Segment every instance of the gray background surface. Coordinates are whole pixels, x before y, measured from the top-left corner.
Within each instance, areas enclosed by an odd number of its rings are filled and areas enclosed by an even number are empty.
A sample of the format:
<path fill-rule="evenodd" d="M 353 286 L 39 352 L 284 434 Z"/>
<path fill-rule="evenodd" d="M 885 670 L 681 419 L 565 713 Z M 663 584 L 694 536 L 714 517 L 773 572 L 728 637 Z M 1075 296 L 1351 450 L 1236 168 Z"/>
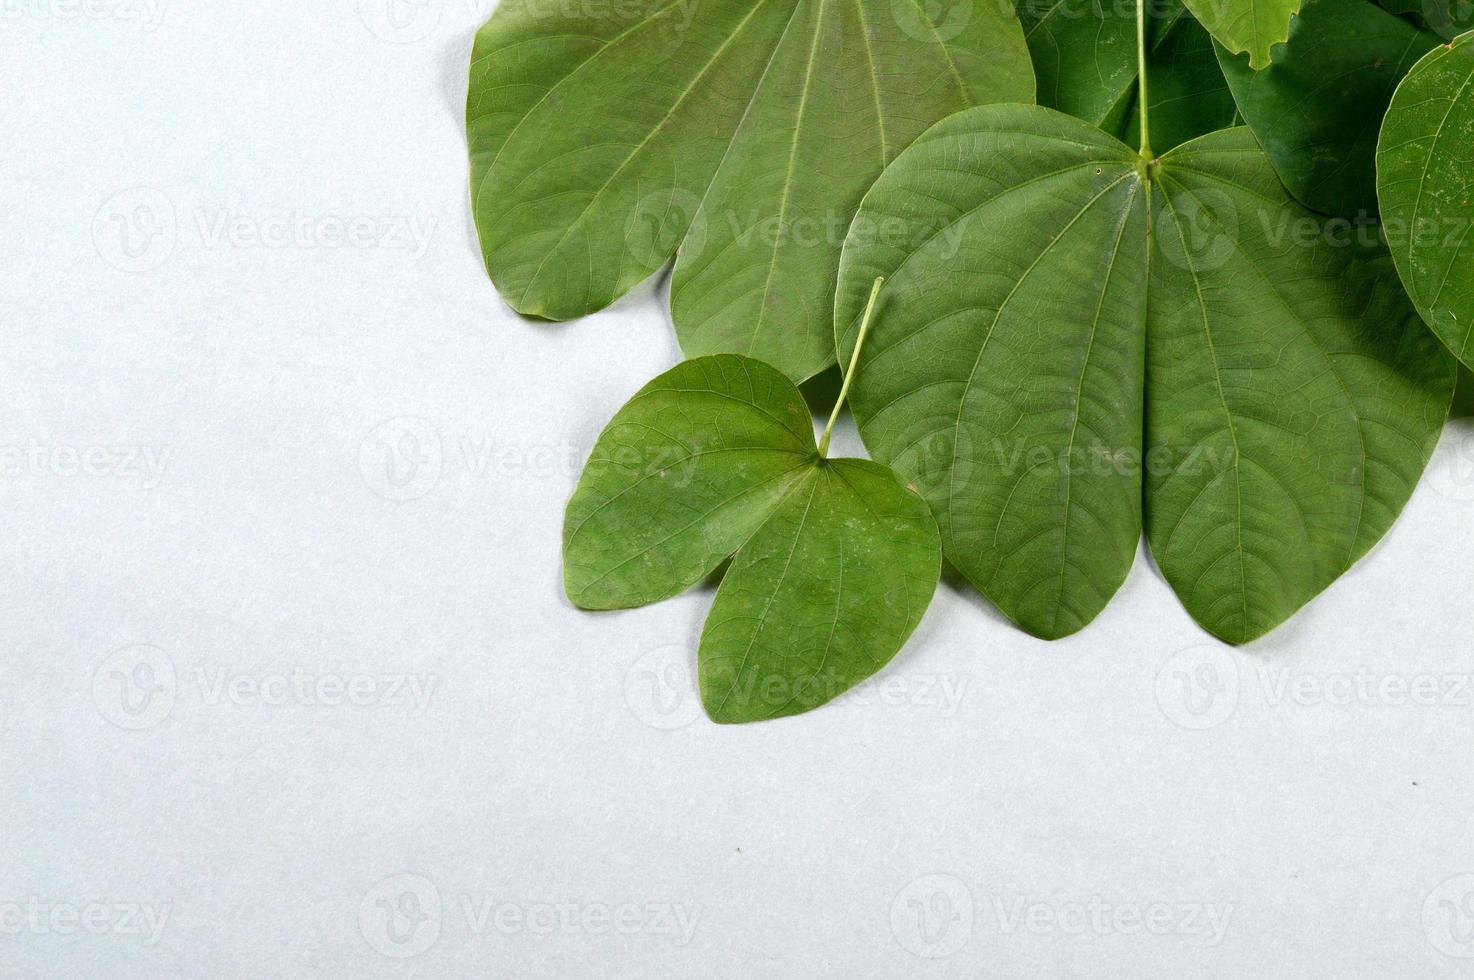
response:
<path fill-rule="evenodd" d="M 1095 626 L 1053 646 L 1014 631 L 976 595 L 945 585 L 913 641 L 875 683 L 812 716 L 735 730 L 701 718 L 690 670 L 709 591 L 621 615 L 578 614 L 559 591 L 558 528 L 580 462 L 605 420 L 639 385 L 679 359 L 656 283 L 600 314 L 562 327 L 526 323 L 503 306 L 483 273 L 467 213 L 461 108 L 471 32 L 489 11 L 481 0 L 253 0 L 7 0 L 0 7 L 0 282 L 0 624 L 0 976 L 1015 977 L 1457 977 L 1474 970 L 1474 663 L 1474 428 L 1452 426 L 1404 518 L 1372 555 L 1287 627 L 1243 652 L 1216 646 L 1189 621 L 1145 556 Z"/>

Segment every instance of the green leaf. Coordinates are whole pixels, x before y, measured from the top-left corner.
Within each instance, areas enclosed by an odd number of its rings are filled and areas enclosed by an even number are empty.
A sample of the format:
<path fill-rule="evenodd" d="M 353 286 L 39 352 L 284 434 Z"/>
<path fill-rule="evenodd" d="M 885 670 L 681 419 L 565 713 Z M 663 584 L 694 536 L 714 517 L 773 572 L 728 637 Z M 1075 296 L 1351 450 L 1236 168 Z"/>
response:
<path fill-rule="evenodd" d="M 1137 77 L 1137 32 L 1134 10 L 1124 17 L 1121 8 L 1106 9 L 1101 3 L 1081 3 L 1070 0 L 1014 0 L 1037 75 L 1038 103 L 1102 126 L 1122 98 L 1134 85 Z"/>
<path fill-rule="evenodd" d="M 1380 202 L 1398 272 L 1416 307 L 1435 333 L 1467 365 L 1474 364 L 1474 166 L 1469 148 L 1474 144 L 1474 34 L 1467 34 L 1448 47 L 1437 48 L 1416 65 L 1396 91 L 1381 134 L 1377 157 L 1377 177 Z"/>
<path fill-rule="evenodd" d="M 648 384 L 619 411 L 599 439 L 567 509 L 564 537 L 565 587 L 577 606 L 594 609 L 635 607 L 669 597 L 698 582 L 732 557 L 704 631 L 698 659 L 701 692 L 710 717 L 721 722 L 751 721 L 807 711 L 852 687 L 884 666 L 915 629 L 934 591 L 940 568 L 940 541 L 927 505 L 890 470 L 869 461 L 824 459 L 817 450 L 808 408 L 794 384 L 770 365 L 739 355 L 714 355 L 685 362 Z"/>
<path fill-rule="evenodd" d="M 849 349 L 867 283 L 887 276 L 871 338 L 861 354 L 851 404 L 871 454 L 916 484 L 936 513 L 947 558 L 1007 615 L 1035 634 L 1052 639 L 1080 629 L 1098 614 L 1128 573 L 1144 523 L 1156 561 L 1191 615 L 1225 641 L 1246 642 L 1274 628 L 1333 581 L 1389 528 L 1423 469 L 1451 398 L 1453 368 L 1403 299 L 1384 249 L 1312 214 L 1288 197 L 1248 129 L 1219 132 L 1175 149 L 1149 168 L 1128 146 L 1080 121 L 1038 107 L 1002 106 L 970 110 L 933 127 L 889 168 L 863 202 L 857 221 L 906 223 L 890 242 L 853 239 L 843 251 L 835 319 L 842 352 Z"/>
<path fill-rule="evenodd" d="M 937 528 L 923 501 L 901 485 L 892 470 L 865 460 L 837 460 L 811 467 L 739 552 L 723 579 L 703 633 L 698 659 L 701 695 L 709 717 L 718 722 L 753 721 L 808 711 L 854 686 L 887 664 L 914 630 L 931 599 L 940 571 L 941 556 Z"/>
<path fill-rule="evenodd" d="M 1392 13 L 1402 16 L 1420 27 L 1436 32 L 1444 39 L 1451 40 L 1474 28 L 1474 3 L 1469 0 L 1381 0 L 1380 6 Z"/>
<path fill-rule="evenodd" d="M 1150 37 L 1147 51 L 1151 137 L 1154 149 L 1160 154 L 1192 139 L 1234 125 L 1238 111 L 1217 59 L 1212 38 L 1177 0 L 1172 0 L 1150 23 Z M 1132 146 L 1140 145 L 1139 91 L 1133 84 L 1111 118 L 1120 122 L 1102 127 Z"/>
<path fill-rule="evenodd" d="M 1302 0 L 1184 0 L 1185 4 L 1214 38 L 1235 54 L 1248 52 L 1252 67 L 1261 69 L 1269 66 L 1272 46 L 1286 40 L 1292 17 L 1300 10 Z"/>
<path fill-rule="evenodd" d="M 1309 0 L 1292 26 L 1287 43 L 1276 49 L 1273 64 L 1260 72 L 1250 68 L 1247 58 L 1218 51 L 1222 66 L 1247 125 L 1254 131 L 1288 190 L 1311 209 L 1338 216 L 1376 216 L 1375 150 L 1382 119 L 1397 84 L 1416 61 L 1441 42 L 1438 36 L 1387 12 L 1367 0 Z"/>
<path fill-rule="evenodd" d="M 506 300 L 521 313 L 566 320 L 601 309 L 665 264 L 680 248 L 671 285 L 673 318 L 683 348 L 690 354 L 741 352 L 768 360 L 798 382 L 816 374 L 835 360 L 829 319 L 838 253 L 853 210 L 884 165 L 933 121 L 981 101 L 1032 101 L 1033 77 L 1020 27 L 1011 12 L 989 4 L 944 8 L 931 21 L 921 0 L 758 0 L 752 3 L 691 3 L 684 0 L 643 0 L 602 8 L 600 16 L 535 0 L 506 0 L 476 36 L 467 109 L 474 214 L 489 273 Z"/>

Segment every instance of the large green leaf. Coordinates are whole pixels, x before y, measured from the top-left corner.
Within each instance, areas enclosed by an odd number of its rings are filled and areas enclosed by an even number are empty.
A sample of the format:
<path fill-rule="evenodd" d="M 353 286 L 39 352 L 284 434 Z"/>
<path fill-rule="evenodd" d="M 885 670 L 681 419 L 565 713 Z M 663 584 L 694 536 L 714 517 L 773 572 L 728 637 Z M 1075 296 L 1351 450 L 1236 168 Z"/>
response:
<path fill-rule="evenodd" d="M 1248 53 L 1252 67 L 1261 69 L 1269 66 L 1272 46 L 1287 40 L 1292 17 L 1300 10 L 1302 0 L 1183 0 L 1187 7 L 1216 39 L 1233 53 Z"/>
<path fill-rule="evenodd" d="M 1306 206 L 1327 214 L 1368 217 L 1376 215 L 1375 150 L 1382 118 L 1399 81 L 1417 60 L 1440 43 L 1439 35 L 1422 30 L 1366 0 L 1309 0 L 1293 24 L 1287 43 L 1275 49 L 1273 65 L 1259 72 L 1250 67 L 1247 58 L 1219 50 L 1222 66 L 1246 123 L 1255 133 L 1289 191 Z"/>
<path fill-rule="evenodd" d="M 1211 632 L 1231 642 L 1249 641 L 1273 628 L 1333 581 L 1389 528 L 1425 464 L 1450 400 L 1454 368 L 1405 303 L 1384 248 L 1345 237 L 1289 198 L 1248 129 L 1229 130 L 1187 143 L 1148 167 L 1128 146 L 1080 121 L 1038 107 L 1002 106 L 970 110 L 934 127 L 889 167 L 863 203 L 858 220 L 904 222 L 910 230 L 888 242 L 853 239 L 843 253 L 835 320 L 842 351 L 849 349 L 868 282 L 887 276 L 871 337 L 860 357 L 852 404 L 868 448 L 918 486 L 938 517 L 947 558 L 1006 614 L 1039 636 L 1058 637 L 1083 627 L 1104 607 L 1130 568 L 1144 522 L 1156 561 L 1190 613 Z"/>
<path fill-rule="evenodd" d="M 768 360 L 797 381 L 814 375 L 834 361 L 829 318 L 838 253 L 854 208 L 885 164 L 932 122 L 967 106 L 990 101 L 1031 101 L 1034 81 L 1020 27 L 1012 12 L 992 4 L 941 8 L 930 20 L 921 0 L 722 0 L 703 3 L 655 0 L 600 6 L 598 13 L 536 0 L 505 0 L 475 38 L 467 112 L 474 214 L 489 273 L 508 303 L 523 313 L 563 320 L 600 310 L 679 253 L 672 281 L 672 317 L 687 353 L 743 352 Z"/>
<path fill-rule="evenodd" d="M 1442 340 L 1466 365 L 1474 365 L 1474 148 L 1474 34 L 1467 34 L 1450 46 L 1436 49 L 1415 66 L 1396 91 L 1383 128 L 1377 156 L 1378 191 L 1393 253 L 1402 281 L 1422 316 Z"/>
<path fill-rule="evenodd" d="M 921 498 L 903 486 L 894 472 L 869 461 L 824 459 L 815 444 L 809 411 L 794 384 L 772 367 L 742 355 L 715 355 L 687 361 L 651 382 L 619 411 L 599 439 L 567 509 L 564 536 L 565 585 L 569 595 L 581 608 L 604 609 L 638 606 L 674 595 L 707 576 L 736 554 L 717 592 L 698 655 L 700 688 L 709 715 L 719 722 L 751 721 L 802 712 L 830 700 L 876 672 L 894 656 L 919 622 L 937 584 L 941 558 L 937 527 Z"/>

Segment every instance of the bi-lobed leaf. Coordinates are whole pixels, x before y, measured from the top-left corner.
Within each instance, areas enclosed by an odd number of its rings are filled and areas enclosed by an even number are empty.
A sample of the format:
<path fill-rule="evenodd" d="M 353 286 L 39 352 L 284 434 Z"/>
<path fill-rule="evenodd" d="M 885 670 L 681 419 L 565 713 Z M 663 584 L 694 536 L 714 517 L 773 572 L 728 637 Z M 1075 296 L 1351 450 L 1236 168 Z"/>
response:
<path fill-rule="evenodd" d="M 931 123 L 964 107 L 991 101 L 1032 101 L 1035 83 L 1021 29 L 1012 12 L 989 4 L 937 11 L 920 0 L 722 0 L 640 0 L 590 11 L 533 0 L 505 0 L 476 36 L 467 109 L 474 214 L 489 274 L 507 301 L 520 312 L 562 321 L 602 309 L 679 252 L 671 284 L 673 320 L 686 353 L 740 352 L 766 360 L 800 382 L 834 361 L 830 315 L 839 248 L 855 207 L 884 165 Z"/>
<path fill-rule="evenodd" d="M 1215 39 L 1234 54 L 1248 53 L 1252 68 L 1262 69 L 1270 65 L 1272 46 L 1287 40 L 1291 19 L 1300 11 L 1302 0 L 1182 0 Z"/>
<path fill-rule="evenodd" d="M 598 441 L 566 511 L 564 538 L 565 588 L 576 605 L 594 610 L 640 606 L 674 595 L 705 578 L 731 557 L 705 628 L 698 656 L 699 684 L 708 714 L 718 722 L 746 722 L 803 712 L 830 700 L 876 672 L 892 658 L 918 624 L 937 584 L 941 558 L 937 527 L 924 502 L 885 467 L 868 461 L 823 459 L 817 451 L 808 408 L 791 380 L 764 362 L 738 355 L 714 355 L 686 361 L 648 384 L 618 412 Z"/>
<path fill-rule="evenodd" d="M 1403 299 L 1384 248 L 1345 237 L 1290 199 L 1246 128 L 1198 138 L 1148 164 L 1126 145 L 1080 121 L 1035 106 L 973 109 L 936 125 L 890 167 L 862 204 L 860 218 L 906 222 L 910 230 L 891 242 L 855 240 L 845 246 L 835 322 L 842 352 L 850 349 L 866 283 L 887 277 L 874 327 L 860 359 L 851 403 L 871 454 L 916 483 L 938 517 L 947 558 L 1009 617 L 1040 637 L 1061 637 L 1089 623 L 1125 579 L 1144 525 L 1156 561 L 1190 613 L 1211 632 L 1230 642 L 1246 642 L 1274 628 L 1338 577 L 1390 527 L 1425 465 L 1451 396 L 1453 368 Z"/>
<path fill-rule="evenodd" d="M 1400 278 L 1425 321 L 1463 363 L 1474 366 L 1474 149 L 1474 36 L 1471 32 L 1448 46 L 1435 49 L 1414 67 L 1396 91 L 1382 129 L 1377 156 L 1377 180 L 1381 207 Z"/>
<path fill-rule="evenodd" d="M 1307 0 L 1285 43 L 1275 49 L 1273 64 L 1263 70 L 1251 69 L 1247 58 L 1218 49 L 1222 66 L 1247 125 L 1254 131 L 1287 189 L 1304 205 L 1327 214 L 1362 218 L 1376 215 L 1375 152 L 1381 121 L 1397 85 L 1414 63 L 1441 42 L 1439 35 L 1422 29 L 1366 0 Z"/>

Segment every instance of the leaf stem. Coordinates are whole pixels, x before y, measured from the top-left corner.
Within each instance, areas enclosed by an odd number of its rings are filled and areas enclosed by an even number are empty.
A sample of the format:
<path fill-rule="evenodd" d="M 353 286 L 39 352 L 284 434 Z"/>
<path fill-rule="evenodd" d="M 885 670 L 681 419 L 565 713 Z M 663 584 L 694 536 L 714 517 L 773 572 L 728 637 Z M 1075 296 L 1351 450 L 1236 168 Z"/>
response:
<path fill-rule="evenodd" d="M 855 376 L 860 354 L 871 324 L 880 291 L 885 281 L 884 277 L 877 277 L 874 282 L 861 324 L 860 329 L 848 368 L 845 373 L 841 389 L 818 446 L 818 455 L 826 458 L 832 432 Z"/>
<path fill-rule="evenodd" d="M 1149 0 L 1138 0 L 1137 8 L 1138 64 L 1141 144 L 1139 153 L 1148 163 L 1155 158 L 1150 146 L 1148 84 L 1146 32 L 1146 8 Z"/>

